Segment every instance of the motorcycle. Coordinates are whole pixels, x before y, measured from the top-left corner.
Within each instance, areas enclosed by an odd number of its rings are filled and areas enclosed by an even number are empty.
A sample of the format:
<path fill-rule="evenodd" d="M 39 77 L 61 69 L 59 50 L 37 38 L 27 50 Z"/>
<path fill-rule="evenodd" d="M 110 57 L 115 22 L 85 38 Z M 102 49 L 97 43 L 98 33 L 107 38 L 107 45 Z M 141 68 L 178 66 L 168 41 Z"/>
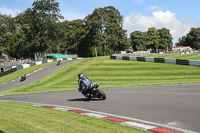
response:
<path fill-rule="evenodd" d="M 24 81 L 25 79 L 26 81 L 26 74 L 23 74 L 20 79 L 20 82 Z"/>
<path fill-rule="evenodd" d="M 99 84 L 94 83 L 96 84 L 92 83 L 91 86 L 91 87 L 90 91 L 86 94 L 81 93 L 87 98 L 90 99 L 94 98 L 98 98 L 100 100 L 105 100 L 106 99 L 106 95 L 102 90 L 98 89 L 99 85 Z"/>
<path fill-rule="evenodd" d="M 58 60 L 57 65 L 58 65 L 62 64 L 62 60 Z"/>

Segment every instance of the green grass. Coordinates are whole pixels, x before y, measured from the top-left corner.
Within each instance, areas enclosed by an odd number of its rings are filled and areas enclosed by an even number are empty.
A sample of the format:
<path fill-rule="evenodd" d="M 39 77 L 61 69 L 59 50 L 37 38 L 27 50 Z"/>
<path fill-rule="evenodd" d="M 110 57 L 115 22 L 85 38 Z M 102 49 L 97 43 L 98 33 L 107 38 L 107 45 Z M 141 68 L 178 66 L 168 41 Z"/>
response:
<path fill-rule="evenodd" d="M 77 77 L 78 73 L 83 72 L 87 76 L 94 82 L 100 83 L 100 88 L 126 87 L 135 86 L 160 85 L 179 84 L 183 84 L 200 83 L 200 71 L 199 67 L 179 65 L 158 63 L 140 62 L 135 61 L 117 60 L 112 60 L 107 57 L 100 57 L 96 58 L 90 58 L 82 60 L 77 61 L 70 64 L 56 72 L 40 80 L 25 86 L 17 88 L 2 92 L 0 94 L 6 95 L 11 94 L 37 93 L 40 92 L 61 91 L 68 90 L 76 90 L 78 86 L 78 79 Z"/>
<path fill-rule="evenodd" d="M 25 86 L 2 92 L 0 94 L 19 94 L 30 93 L 45 92 L 54 91 L 73 90 L 77 89 L 77 77 L 78 73 L 83 72 L 87 76 L 94 82 L 100 83 L 100 88 L 121 87 L 131 86 L 152 85 L 181 84 L 200 83 L 200 71 L 199 67 L 169 64 L 157 63 L 140 62 L 134 61 L 116 60 L 112 60 L 107 57 L 99 57 L 97 58 L 90 58 L 74 62 L 61 69 L 56 72 L 51 74 L 40 80 Z M 0 102 L 0 130 L 4 130 L 2 131 L 12 133 L 20 132 L 18 133 L 37 132 L 53 132 L 63 132 L 78 133 L 76 132 L 85 133 L 102 133 L 100 132 L 109 133 L 125 133 L 129 132 L 138 133 L 145 131 L 138 130 L 125 126 L 120 125 L 109 121 L 86 116 L 78 115 L 74 114 L 70 112 L 66 112 L 38 107 L 33 106 L 28 104 L 14 103 L 4 102 Z M 32 71 L 33 67 L 21 70 L 21 73 L 13 73 L 17 78 L 26 71 L 31 72 L 40 68 L 42 66 L 40 65 Z M 1 81 L 3 79 L 1 76 L 0 81 L 2 83 L 4 83 L 6 78 L 4 77 L 4 81 Z M 14 77 L 11 73 L 7 77 L 7 78 Z M 45 63 L 49 65 L 49 63 Z"/>
<path fill-rule="evenodd" d="M 162 58 L 174 58 L 179 59 L 194 60 L 200 60 L 200 54 L 190 54 L 188 55 L 155 55 L 141 56 L 139 57 L 147 57 Z"/>
<path fill-rule="evenodd" d="M 4 131 L 6 133 L 144 133 L 145 131 L 138 130 L 130 127 L 121 125 L 107 120 L 101 119 L 96 118 L 82 115 L 78 115 L 71 112 L 66 112 L 39 107 L 34 106 L 30 104 L 15 103 L 9 102 L 0 102 L 0 130 Z"/>
<path fill-rule="evenodd" d="M 33 66 L 28 68 L 22 69 L 13 73 L 11 73 L 11 74 L 0 77 L 0 85 L 4 83 L 6 83 L 16 79 L 20 77 L 21 77 L 22 74 L 27 74 L 34 71 L 39 69 L 40 68 L 46 67 L 53 64 L 55 64 L 58 62 L 49 62 L 51 63 L 46 63 L 39 65 Z"/>

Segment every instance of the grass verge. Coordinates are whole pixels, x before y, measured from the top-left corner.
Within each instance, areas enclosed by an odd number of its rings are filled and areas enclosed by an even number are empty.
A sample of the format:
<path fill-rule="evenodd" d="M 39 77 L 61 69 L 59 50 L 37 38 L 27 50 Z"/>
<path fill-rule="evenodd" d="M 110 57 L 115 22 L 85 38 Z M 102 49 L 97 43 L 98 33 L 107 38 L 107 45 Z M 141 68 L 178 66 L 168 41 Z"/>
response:
<path fill-rule="evenodd" d="M 9 102 L 2 102 L 1 100 L 0 105 L 0 130 L 4 131 L 6 133 L 61 133 L 144 133 L 145 131 L 138 130 L 130 127 L 121 125 L 107 120 L 90 117 L 81 115 L 79 115 L 69 112 L 65 112 L 57 110 L 48 109 L 46 108 L 36 107 L 30 104 L 15 103 Z"/>
<path fill-rule="evenodd" d="M 179 65 L 158 63 L 140 62 L 135 61 L 117 60 L 112 60 L 107 57 L 99 57 L 95 58 L 90 58 L 74 62 L 61 69 L 56 72 L 51 74 L 44 78 L 35 82 L 22 87 L 17 88 L 2 92 L 0 94 L 6 95 L 13 94 L 35 93 L 42 92 L 58 91 L 71 90 L 76 90 L 78 86 L 77 83 L 78 78 L 77 77 L 78 73 L 82 72 L 87 76 L 94 82 L 100 83 L 100 88 L 126 87 L 135 86 L 158 85 L 179 84 L 183 84 L 200 83 L 200 71 L 199 67 Z"/>

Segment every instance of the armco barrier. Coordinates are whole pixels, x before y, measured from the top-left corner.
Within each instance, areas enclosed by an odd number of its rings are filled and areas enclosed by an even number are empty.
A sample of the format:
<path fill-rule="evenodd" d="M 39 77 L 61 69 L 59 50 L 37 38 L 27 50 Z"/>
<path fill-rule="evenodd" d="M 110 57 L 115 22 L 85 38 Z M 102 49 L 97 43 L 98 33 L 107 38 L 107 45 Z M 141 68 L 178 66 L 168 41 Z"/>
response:
<path fill-rule="evenodd" d="M 200 67 L 200 61 L 189 60 L 189 65 L 192 66 L 196 66 Z"/>
<path fill-rule="evenodd" d="M 38 65 L 42 64 L 42 61 L 38 61 L 37 63 L 36 61 L 36 65 Z"/>
<path fill-rule="evenodd" d="M 23 69 L 23 66 L 21 65 L 17 65 L 16 69 L 17 67 L 17 71 Z"/>
<path fill-rule="evenodd" d="M 183 65 L 189 65 L 189 61 L 187 60 L 180 59 L 176 59 L 176 64 Z"/>
<path fill-rule="evenodd" d="M 30 64 L 22 64 L 23 68 L 27 68 L 30 67 Z"/>
<path fill-rule="evenodd" d="M 165 63 L 165 62 L 164 58 L 154 58 L 154 61 L 157 63 Z"/>
<path fill-rule="evenodd" d="M 166 64 L 176 64 L 176 59 L 170 58 L 164 58 Z"/>
<path fill-rule="evenodd" d="M 36 65 L 35 61 L 34 63 L 31 63 L 30 66 L 35 66 Z"/>
<path fill-rule="evenodd" d="M 116 56 L 110 56 L 111 59 L 116 59 Z"/>
<path fill-rule="evenodd" d="M 11 68 L 13 69 L 3 72 L 0 73 L 0 77 L 3 76 L 4 76 L 13 72 L 17 71 L 17 68 Z"/>
<path fill-rule="evenodd" d="M 49 61 L 45 60 L 42 60 L 42 64 L 47 63 Z"/>
<path fill-rule="evenodd" d="M 155 58 L 145 58 L 145 62 L 155 62 L 154 59 Z"/>
<path fill-rule="evenodd" d="M 15 71 L 16 71 L 29 67 L 37 65 L 46 63 L 50 62 L 57 61 L 57 59 L 52 59 L 48 60 L 44 60 L 30 63 L 31 64 L 27 64 L 17 65 L 16 68 L 11 68 L 13 69 L 4 72 L 4 68 L 0 68 L 0 77 L 11 73 Z M 78 58 L 72 57 L 74 58 L 66 58 L 66 60 L 79 59 L 84 59 L 82 58 Z M 115 57 L 113 56 L 113 58 L 117 58 Z M 121 59 L 123 58 L 121 57 L 120 57 Z"/>
<path fill-rule="evenodd" d="M 72 58 L 67 58 L 67 60 L 72 60 Z"/>
<path fill-rule="evenodd" d="M 200 67 L 200 61 L 188 60 L 181 59 L 167 58 L 160 58 L 144 57 L 136 57 L 120 56 L 110 56 L 110 59 L 124 60 L 135 61 L 150 62 L 160 63 L 173 64 L 183 65 L 194 66 Z"/>
<path fill-rule="evenodd" d="M 132 61 L 137 61 L 137 57 L 129 57 L 129 60 Z"/>
<path fill-rule="evenodd" d="M 129 57 L 125 56 L 122 56 L 122 59 L 125 60 L 129 60 Z"/>
<path fill-rule="evenodd" d="M 116 56 L 117 61 L 118 60 L 122 60 L 122 56 Z"/>
<path fill-rule="evenodd" d="M 137 61 L 140 61 L 145 62 L 145 57 L 137 57 Z"/>

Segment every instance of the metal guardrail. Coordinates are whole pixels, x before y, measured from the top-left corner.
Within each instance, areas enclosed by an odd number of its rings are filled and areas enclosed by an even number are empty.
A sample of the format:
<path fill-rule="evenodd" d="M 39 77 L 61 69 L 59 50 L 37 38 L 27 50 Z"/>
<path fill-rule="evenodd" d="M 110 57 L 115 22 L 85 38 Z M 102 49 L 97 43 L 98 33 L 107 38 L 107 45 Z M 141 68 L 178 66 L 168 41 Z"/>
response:
<path fill-rule="evenodd" d="M 8 61 L 0 62 L 0 67 L 1 71 L 0 72 L 1 72 L 3 68 L 3 71 L 7 71 L 12 69 L 13 66 L 16 66 L 24 64 L 30 64 L 30 60 L 17 60 L 19 61 L 14 61 L 6 62 Z"/>
<path fill-rule="evenodd" d="M 11 66 L 15 66 L 25 64 L 30 64 L 30 60 L 28 59 L 24 59 L 26 60 L 20 60 L 8 62 L 6 61 L 0 61 L 0 68 L 6 68 Z M 78 55 L 76 54 L 71 55 L 73 54 L 66 54 L 72 57 L 73 58 L 78 58 Z M 42 61 L 42 58 L 37 58 L 36 61 Z M 49 54 L 55 54 L 53 55 L 59 54 L 61 53 L 51 53 Z"/>
<path fill-rule="evenodd" d="M 112 56 L 114 55 L 110 56 L 110 59 L 122 60 L 137 61 L 147 62 L 160 63 L 175 64 L 180 65 L 184 65 L 193 66 L 200 67 L 200 60 L 187 60 L 183 59 L 167 58 L 161 58 L 145 57 L 137 57 L 121 56 Z"/>
<path fill-rule="evenodd" d="M 176 55 L 191 54 L 199 54 L 200 52 L 200 51 L 196 50 L 197 51 L 183 52 L 177 52 L 163 53 L 141 53 L 143 52 L 139 53 L 133 53 L 119 54 L 112 54 L 112 56 L 130 56 L 128 57 L 133 56 L 138 56 L 153 55 Z"/>
<path fill-rule="evenodd" d="M 1 62 L 0 64 L 0 68 L 5 68 L 13 66 L 15 66 L 23 64 L 23 61 L 16 61 L 14 62 Z"/>

